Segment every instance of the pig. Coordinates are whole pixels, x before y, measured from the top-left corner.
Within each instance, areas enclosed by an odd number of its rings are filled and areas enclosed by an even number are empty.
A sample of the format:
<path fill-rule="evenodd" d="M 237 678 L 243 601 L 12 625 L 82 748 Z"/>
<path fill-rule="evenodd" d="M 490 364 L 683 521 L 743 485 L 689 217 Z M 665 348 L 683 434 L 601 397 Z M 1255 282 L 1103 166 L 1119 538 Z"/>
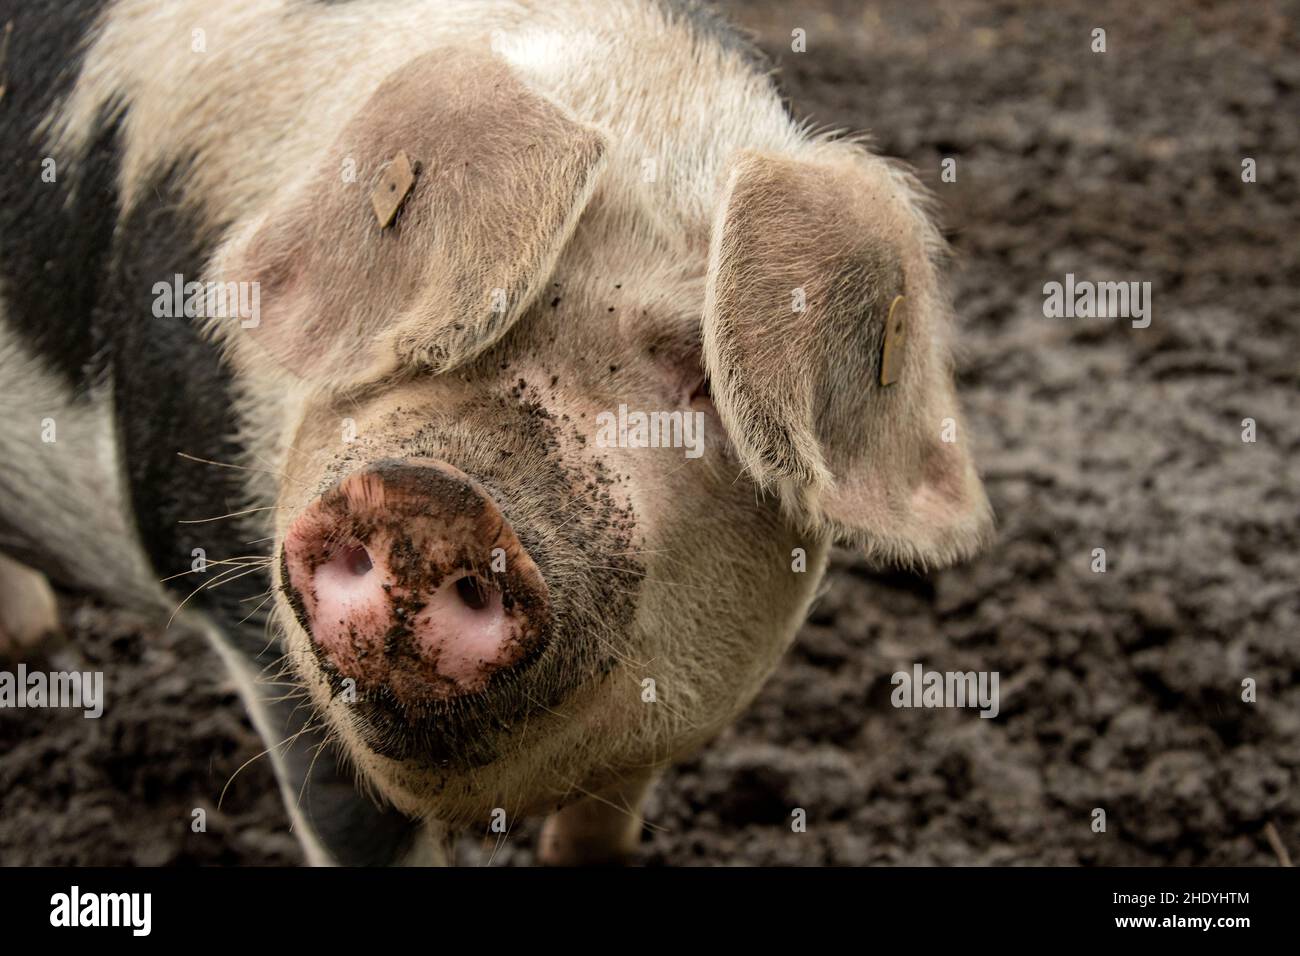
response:
<path fill-rule="evenodd" d="M 205 632 L 232 674 L 268 752 L 308 862 L 349 865 L 446 862 L 457 832 L 545 814 L 538 859 L 555 865 L 624 861 L 639 842 L 644 796 L 664 769 L 712 739 L 754 699 L 801 625 L 837 541 L 881 565 L 938 569 L 978 553 L 993 526 L 953 383 L 952 308 L 942 280 L 945 246 L 915 178 L 853 137 L 816 132 L 791 117 L 763 54 L 707 7 L 684 1 L 240 0 L 81 0 L 53 5 L 3 4 L 7 56 L 0 64 L 3 175 L 0 190 L 0 592 L 25 611 L 2 619 L 11 656 L 55 626 L 48 581 Z M 698 448 L 602 428 L 617 411 L 697 426 Z"/>

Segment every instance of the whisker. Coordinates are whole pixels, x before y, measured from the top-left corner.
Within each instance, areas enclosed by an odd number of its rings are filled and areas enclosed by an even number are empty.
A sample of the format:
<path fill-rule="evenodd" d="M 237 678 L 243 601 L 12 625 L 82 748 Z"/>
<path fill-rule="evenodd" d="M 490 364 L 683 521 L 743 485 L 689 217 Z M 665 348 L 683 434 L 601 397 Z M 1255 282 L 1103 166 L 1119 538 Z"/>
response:
<path fill-rule="evenodd" d="M 297 802 L 299 808 L 301 809 L 303 796 L 304 795 L 316 762 L 327 745 L 332 742 L 335 731 L 331 728 L 327 728 L 327 732 L 315 750 L 299 791 Z"/>
<path fill-rule="evenodd" d="M 309 723 L 296 733 L 279 744 L 266 748 L 243 763 L 230 777 L 223 788 L 219 797 L 217 807 L 220 809 L 228 788 L 240 772 L 259 758 L 267 755 L 274 749 L 278 749 L 291 743 L 304 733 L 317 728 Z"/>
<path fill-rule="evenodd" d="M 264 566 L 259 565 L 247 570 L 242 570 L 238 568 L 229 569 L 210 582 L 206 582 L 195 589 L 180 602 L 169 618 L 166 627 L 169 628 L 174 621 L 177 615 L 192 598 L 200 592 L 206 589 L 211 589 L 257 572 L 262 571 Z M 239 572 L 232 574 L 235 570 Z"/>
<path fill-rule="evenodd" d="M 270 469 L 263 469 L 253 468 L 248 466 L 222 462 L 191 455 L 184 452 L 177 452 L 178 456 L 195 462 L 207 464 L 212 466 L 259 473 L 269 474 L 283 479 L 284 477 L 280 472 Z"/>
<path fill-rule="evenodd" d="M 189 570 L 177 573 L 161 579 L 158 583 L 165 583 L 174 579 L 191 574 L 206 573 L 206 565 L 220 565 L 229 564 L 241 567 L 248 567 L 256 564 L 269 566 L 273 560 L 268 556 L 252 555 L 219 560 L 213 559 L 205 559 L 205 566 L 203 570 L 193 568 Z"/>
<path fill-rule="evenodd" d="M 208 518 L 198 519 L 181 519 L 176 522 L 179 524 L 196 524 L 207 523 L 269 510 L 279 510 L 281 506 L 272 505 L 268 506 L 256 507 Z"/>
<path fill-rule="evenodd" d="M 612 808 L 633 820 L 639 817 L 626 802 L 621 806 L 600 795 L 585 789 L 574 782 L 565 784 L 571 789 L 587 797 Z M 642 819 L 639 821 L 642 826 L 656 831 L 665 833 L 670 832 L 666 827 Z"/>
<path fill-rule="evenodd" d="M 240 620 L 236 626 L 242 625 L 255 615 L 260 612 L 263 607 L 274 597 L 274 592 L 267 592 L 258 605 L 251 611 L 244 618 Z"/>

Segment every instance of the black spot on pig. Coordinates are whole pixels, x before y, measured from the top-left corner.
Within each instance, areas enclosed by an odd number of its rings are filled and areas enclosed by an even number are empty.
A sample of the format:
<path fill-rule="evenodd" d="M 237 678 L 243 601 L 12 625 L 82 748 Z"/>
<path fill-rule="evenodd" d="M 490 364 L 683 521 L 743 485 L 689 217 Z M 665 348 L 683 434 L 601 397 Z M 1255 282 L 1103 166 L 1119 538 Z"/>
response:
<path fill-rule="evenodd" d="M 177 274 L 198 278 L 212 248 L 212 231 L 206 229 L 180 190 L 183 167 L 160 171 L 116 231 L 95 320 L 104 341 L 130 495 L 139 535 L 160 578 L 190 570 L 193 550 L 202 548 L 209 562 L 249 555 L 261 533 L 238 516 L 193 525 L 185 522 L 231 514 L 247 508 L 243 471 L 207 463 L 240 464 L 243 455 L 231 376 L 216 348 L 199 333 L 200 318 L 153 316 L 153 285 Z M 213 612 L 233 633 L 247 635 L 241 649 L 255 660 L 266 648 L 258 616 L 235 628 L 269 587 L 269 567 L 230 574 L 219 584 L 216 576 L 232 569 L 216 563 L 204 574 L 187 574 L 172 583 L 187 592 L 202 587 L 190 602 Z"/>
<path fill-rule="evenodd" d="M 0 272 L 4 320 L 25 344 L 66 380 L 69 388 L 80 392 L 102 370 L 96 365 L 103 342 L 93 322 L 118 206 L 116 181 L 119 164 L 115 124 L 102 117 L 89 138 L 89 153 L 72 166 L 64 156 L 48 156 L 37 129 L 60 98 L 69 92 L 80 67 L 88 33 L 107 0 L 53 0 L 0 2 L 0 89 Z M 46 158 L 54 160 L 55 183 L 42 180 Z"/>
<path fill-rule="evenodd" d="M 56 182 L 42 182 L 43 148 L 37 134 L 38 125 L 72 87 L 92 22 L 105 3 L 9 3 L 0 8 L 0 30 L 9 34 L 0 80 L 0 273 L 6 321 L 33 350 L 65 377 L 70 391 L 83 393 L 93 383 L 112 389 L 130 498 L 139 535 L 160 579 L 180 574 L 170 585 L 182 595 L 202 586 L 192 602 L 232 624 L 243 619 L 254 605 L 242 601 L 267 590 L 268 573 L 255 571 L 219 587 L 208 587 L 230 566 L 211 564 L 205 573 L 190 573 L 194 549 L 201 548 L 209 562 L 246 555 L 256 534 L 234 518 L 193 526 L 179 522 L 240 511 L 246 504 L 239 471 L 182 459 L 178 453 L 225 463 L 237 463 L 240 454 L 230 379 L 214 348 L 199 335 L 194 318 L 155 318 L 153 285 L 178 273 L 197 280 L 213 245 L 178 187 L 183 168 L 160 170 L 141 191 L 142 203 L 122 219 L 116 185 L 121 152 L 120 123 L 104 114 L 90 138 L 88 154 L 74 158 L 55 156 Z M 244 650 L 255 656 L 266 646 L 255 614 Z"/>

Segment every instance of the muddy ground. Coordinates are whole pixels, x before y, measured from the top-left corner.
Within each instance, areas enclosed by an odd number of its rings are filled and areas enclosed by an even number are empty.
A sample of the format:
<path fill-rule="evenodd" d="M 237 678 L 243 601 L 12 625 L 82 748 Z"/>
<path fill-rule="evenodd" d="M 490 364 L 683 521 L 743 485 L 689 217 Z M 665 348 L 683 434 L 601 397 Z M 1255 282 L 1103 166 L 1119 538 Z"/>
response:
<path fill-rule="evenodd" d="M 1279 845 L 1300 857 L 1300 392 L 1300 245 L 1296 236 L 1300 77 L 1297 4 L 1168 2 L 773 3 L 728 5 L 778 62 L 796 114 L 825 126 L 871 129 L 880 150 L 909 160 L 936 194 L 957 258 L 952 275 L 962 330 L 960 383 L 1001 536 L 991 554 L 969 566 L 925 577 L 876 573 L 841 553 L 823 598 L 766 691 L 733 730 L 667 776 L 651 800 L 640 860 L 648 864 L 1276 864 Z M 261 748 L 215 655 L 194 637 L 142 632 L 127 615 L 66 598 L 78 653 L 109 671 L 115 692 L 134 701 L 91 722 L 66 712 L 0 711 L 0 862 L 288 864 L 300 860 Z M 1069 272 L 1081 278 L 1151 281 L 1154 319 L 1146 330 L 1116 320 L 1044 319 L 1042 285 Z M 892 708 L 890 674 L 920 661 L 933 670 L 996 670 L 1001 676 L 1001 714 Z M 521 825 L 501 845 L 469 836 L 460 846 L 462 862 L 529 863 L 535 825 Z M 208 809 L 208 833 L 189 831 L 194 807 Z M 1092 28 L 1107 29 L 1107 52 L 1090 52 Z M 807 833 L 791 832 L 792 807 L 807 810 Z M 957 182 L 940 181 L 943 158 L 956 158 Z M 790 52 L 794 28 L 807 31 L 807 53 Z M 1256 159 L 1258 182 L 1241 182 L 1244 157 Z M 1242 419 L 1257 421 L 1257 442 L 1242 442 Z M 1106 549 L 1107 572 L 1091 571 L 1094 548 Z M 1242 679 L 1256 681 L 1258 701 L 1242 702 Z M 1106 832 L 1091 830 L 1094 807 L 1107 811 Z"/>

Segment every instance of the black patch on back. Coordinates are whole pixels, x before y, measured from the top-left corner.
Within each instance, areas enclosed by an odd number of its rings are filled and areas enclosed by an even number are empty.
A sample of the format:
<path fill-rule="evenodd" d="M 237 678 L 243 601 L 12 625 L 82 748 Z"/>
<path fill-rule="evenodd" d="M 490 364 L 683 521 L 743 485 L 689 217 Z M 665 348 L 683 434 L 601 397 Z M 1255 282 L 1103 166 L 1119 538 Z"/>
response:
<path fill-rule="evenodd" d="M 188 282 L 198 280 L 212 251 L 212 239 L 180 192 L 181 168 L 160 171 L 141 191 L 141 203 L 124 217 L 113 241 L 100 302 L 94 313 L 94 323 L 106 343 L 118 433 L 138 533 L 160 578 L 190 571 L 198 548 L 209 563 L 207 573 L 189 573 L 168 583 L 172 590 L 187 593 L 203 586 L 190 602 L 213 611 L 234 638 L 236 622 L 253 611 L 270 586 L 269 568 L 243 575 L 229 564 L 214 564 L 267 550 L 268 545 L 251 543 L 259 534 L 247 519 L 229 518 L 196 524 L 188 523 L 247 509 L 244 470 L 199 462 L 181 455 L 234 465 L 243 465 L 232 378 L 215 345 L 200 334 L 201 318 L 154 316 L 155 282 L 171 283 L 178 273 Z M 265 642 L 258 629 L 259 648 L 243 648 L 255 655 Z M 229 583 L 215 584 L 220 576 L 230 577 Z"/>
<path fill-rule="evenodd" d="M 37 128 L 59 98 L 69 92 L 82 61 L 87 34 L 107 0 L 0 0 L 0 47 L 5 47 L 0 72 L 4 93 L 0 100 L 0 287 L 8 323 L 25 343 L 78 388 L 94 371 L 100 344 L 92 330 L 92 316 L 117 209 L 115 130 L 101 122 L 88 155 L 71 171 L 67 157 L 54 156 L 56 183 L 46 183 L 41 178 L 46 153 L 37 138 Z"/>
<path fill-rule="evenodd" d="M 46 152 L 37 135 L 38 125 L 73 87 L 92 26 L 105 0 L 0 0 L 0 45 L 10 34 L 0 76 L 6 87 L 0 102 L 0 279 L 7 322 L 46 363 L 65 377 L 70 391 L 81 392 L 95 381 L 111 386 L 134 518 L 143 544 L 160 578 L 191 570 L 192 549 L 203 548 L 209 562 L 253 553 L 252 532 L 235 519 L 191 526 L 179 522 L 229 513 L 246 507 L 241 471 L 188 461 L 177 453 L 229 463 L 240 461 L 230 377 L 215 348 L 198 334 L 199 319 L 154 317 L 154 284 L 178 274 L 197 280 L 212 248 L 179 190 L 180 169 L 162 170 L 141 190 L 142 202 L 119 223 L 120 201 L 116 186 L 121 154 L 121 123 L 101 116 L 84 157 L 55 156 L 56 183 L 40 179 Z M 209 607 L 227 627 L 257 606 L 240 600 L 268 589 L 268 573 L 255 573 L 223 587 L 202 590 L 193 601 Z M 186 594 L 230 567 L 213 564 L 206 574 L 188 574 L 169 583 L 172 591 Z"/>

